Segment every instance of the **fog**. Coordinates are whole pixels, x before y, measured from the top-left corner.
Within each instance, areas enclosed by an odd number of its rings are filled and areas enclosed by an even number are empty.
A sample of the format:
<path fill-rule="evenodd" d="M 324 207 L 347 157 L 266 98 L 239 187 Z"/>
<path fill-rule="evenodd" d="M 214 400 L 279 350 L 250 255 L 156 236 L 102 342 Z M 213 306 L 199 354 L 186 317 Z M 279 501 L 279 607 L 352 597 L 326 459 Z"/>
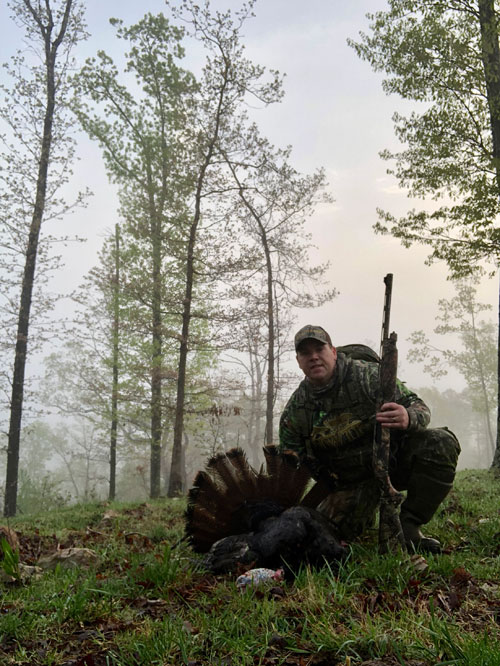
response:
<path fill-rule="evenodd" d="M 398 333 L 401 378 L 414 389 L 435 384 L 440 390 L 465 388 L 461 377 L 452 372 L 437 383 L 426 376 L 420 366 L 407 363 L 408 337 L 415 329 L 423 329 L 430 335 L 435 325 L 438 299 L 455 295 L 444 265 L 425 266 L 427 250 L 419 245 L 405 250 L 397 240 L 373 234 L 377 206 L 394 214 L 403 213 L 414 205 L 386 172 L 387 166 L 377 155 L 385 148 L 397 148 L 390 116 L 396 111 L 408 111 L 410 105 L 383 93 L 380 79 L 345 43 L 369 26 L 365 14 L 385 8 L 386 2 L 363 0 L 350 3 L 315 0 L 260 0 L 255 7 L 256 15 L 244 29 L 247 54 L 258 63 L 285 73 L 285 99 L 270 109 L 251 109 L 263 132 L 277 146 L 293 145 L 292 164 L 305 173 L 322 166 L 326 171 L 334 203 L 322 205 L 307 223 L 315 248 L 310 259 L 330 262 L 329 285 L 340 292 L 333 302 L 317 310 L 297 311 L 297 329 L 308 322 L 324 326 L 338 345 L 356 342 L 370 343 L 378 349 L 384 290 L 383 278 L 389 272 L 394 274 L 391 328 Z M 85 236 L 85 244 L 69 244 L 64 250 L 65 268 L 53 277 L 52 288 L 69 294 L 94 264 L 103 239 L 118 220 L 116 189 L 108 183 L 99 148 L 79 133 L 79 160 L 66 196 L 88 187 L 94 192 L 87 206 L 61 221 L 47 224 L 47 231 Z M 114 30 L 108 23 L 108 17 L 120 17 L 128 24 L 138 21 L 145 12 L 168 12 L 161 0 L 87 0 L 87 20 L 90 39 L 79 47 L 78 58 L 85 58 L 102 49 L 115 56 L 123 44 L 114 38 Z M 9 9 L 2 3 L 0 7 L 0 61 L 5 62 L 22 44 L 19 33 L 9 19 Z M 492 320 L 496 319 L 498 296 L 497 279 L 484 279 L 478 291 L 479 301 L 492 304 Z M 200 57 L 196 49 L 187 51 L 184 67 L 199 69 Z M 300 380 L 301 374 L 291 353 L 286 363 Z M 235 7 L 238 3 L 218 0 L 211 5 L 218 8 Z"/>

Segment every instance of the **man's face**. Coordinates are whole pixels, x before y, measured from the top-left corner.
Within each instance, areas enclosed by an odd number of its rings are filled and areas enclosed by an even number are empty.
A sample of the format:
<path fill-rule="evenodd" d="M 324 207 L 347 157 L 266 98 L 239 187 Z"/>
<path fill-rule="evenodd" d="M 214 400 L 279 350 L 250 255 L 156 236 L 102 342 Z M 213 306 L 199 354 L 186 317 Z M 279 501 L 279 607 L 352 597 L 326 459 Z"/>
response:
<path fill-rule="evenodd" d="M 297 351 L 297 361 L 299 366 L 313 385 L 318 387 L 326 385 L 332 378 L 336 363 L 337 354 L 335 348 L 327 344 L 311 338 L 301 342 Z"/>

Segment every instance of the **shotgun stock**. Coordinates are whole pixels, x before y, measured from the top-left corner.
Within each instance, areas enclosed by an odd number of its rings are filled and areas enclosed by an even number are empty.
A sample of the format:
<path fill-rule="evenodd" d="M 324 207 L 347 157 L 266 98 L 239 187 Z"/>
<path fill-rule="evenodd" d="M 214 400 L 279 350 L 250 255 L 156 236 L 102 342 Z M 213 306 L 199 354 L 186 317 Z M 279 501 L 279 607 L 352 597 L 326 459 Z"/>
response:
<path fill-rule="evenodd" d="M 399 516 L 399 507 L 404 497 L 392 485 L 389 475 L 390 443 L 390 430 L 377 423 L 375 427 L 373 450 L 373 464 L 374 474 L 378 482 L 380 490 L 379 535 L 379 552 L 383 554 L 401 549 L 405 550 L 405 543 Z M 379 389 L 376 408 L 378 412 L 384 403 L 394 402 L 396 386 L 397 364 L 397 336 L 394 332 L 389 335 L 389 327 L 392 290 L 392 274 L 388 274 L 383 280 L 386 286 L 382 330 L 381 357 L 379 372 Z"/>

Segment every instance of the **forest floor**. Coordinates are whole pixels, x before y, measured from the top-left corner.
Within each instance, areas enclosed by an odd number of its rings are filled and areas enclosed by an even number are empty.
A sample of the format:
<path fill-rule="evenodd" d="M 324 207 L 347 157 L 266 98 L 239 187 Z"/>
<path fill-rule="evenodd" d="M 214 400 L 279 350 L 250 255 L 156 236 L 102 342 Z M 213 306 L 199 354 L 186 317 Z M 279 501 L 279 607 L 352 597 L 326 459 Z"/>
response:
<path fill-rule="evenodd" d="M 203 570 L 199 559 L 183 539 L 185 500 L 158 500 L 140 504 L 103 503 L 74 506 L 46 514 L 19 517 L 8 523 L 19 535 L 21 564 L 36 565 L 42 556 L 57 553 L 53 568 L 40 573 L 17 567 L 15 555 L 7 548 L 2 567 L 0 614 L 0 664 L 72 666 L 152 665 L 229 666 L 239 665 L 288 666 L 420 666 L 447 664 L 466 666 L 500 666 L 500 480 L 485 470 L 460 472 L 454 489 L 426 531 L 446 544 L 444 554 L 413 558 L 406 554 L 379 556 L 375 531 L 352 545 L 350 556 L 337 570 L 328 566 L 314 572 L 305 566 L 292 581 L 281 581 L 238 590 L 235 575 L 215 576 Z M 67 548 L 90 549 L 71 553 L 81 556 L 76 565 L 65 569 L 62 556 Z"/>

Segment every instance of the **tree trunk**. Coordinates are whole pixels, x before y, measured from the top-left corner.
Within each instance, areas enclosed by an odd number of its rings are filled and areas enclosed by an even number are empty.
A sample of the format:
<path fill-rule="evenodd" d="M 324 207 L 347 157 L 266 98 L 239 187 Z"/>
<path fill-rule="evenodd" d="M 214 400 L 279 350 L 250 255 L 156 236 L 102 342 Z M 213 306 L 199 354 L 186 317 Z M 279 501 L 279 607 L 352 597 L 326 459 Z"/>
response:
<path fill-rule="evenodd" d="M 52 143 L 52 132 L 55 104 L 55 67 L 57 51 L 64 37 L 73 0 L 66 0 L 65 12 L 59 33 L 52 44 L 51 39 L 54 26 L 51 13 L 47 20 L 47 25 L 43 25 L 41 16 L 32 8 L 30 2 L 24 1 L 37 23 L 45 44 L 46 87 L 45 111 L 41 146 L 39 158 L 35 200 L 27 246 L 20 301 L 10 410 L 4 507 L 4 515 L 8 517 L 16 515 L 20 440 L 24 392 L 24 385 L 31 307 L 37 256 L 39 236 L 45 208 L 48 170 Z"/>
<path fill-rule="evenodd" d="M 20 440 L 24 390 L 24 384 L 30 311 L 36 264 L 36 258 L 41 219 L 41 214 L 35 206 L 35 213 L 31 227 L 23 279 L 19 312 L 11 401 L 8 440 L 6 477 L 4 508 L 4 516 L 8 517 L 16 515 Z"/>
<path fill-rule="evenodd" d="M 162 430 L 161 460 L 161 470 L 162 492 L 163 495 L 167 495 L 168 491 L 168 472 L 170 465 L 169 466 L 168 443 L 168 439 L 169 431 L 167 425 L 165 425 Z"/>
<path fill-rule="evenodd" d="M 115 224 L 115 273 L 113 289 L 113 338 L 112 361 L 112 393 L 111 416 L 110 455 L 109 500 L 114 500 L 116 493 L 116 459 L 117 437 L 118 415 L 118 384 L 119 370 L 118 366 L 119 350 L 119 306 L 120 270 L 119 225 Z"/>
<path fill-rule="evenodd" d="M 249 403 L 250 407 L 246 433 L 247 446 L 251 456 L 252 465 L 255 467 L 256 455 L 255 457 L 254 434 L 256 422 L 255 418 L 256 414 L 256 404 L 255 400 L 256 390 L 256 377 L 255 379 L 256 364 L 257 358 L 254 362 L 253 349 L 253 342 L 249 328 L 247 331 L 248 338 L 247 345 L 247 349 L 249 357 L 250 389 Z"/>
<path fill-rule="evenodd" d="M 261 231 L 261 237 L 265 254 L 267 275 L 267 301 L 268 333 L 268 363 L 266 401 L 266 416 L 265 439 L 265 444 L 270 445 L 273 441 L 273 421 L 274 399 L 274 368 L 275 364 L 274 341 L 274 311 L 273 288 L 273 273 L 270 250 L 268 244 L 264 227 L 259 223 Z"/>
<path fill-rule="evenodd" d="M 185 389 L 189 334 L 191 319 L 191 311 L 194 280 L 194 258 L 198 227 L 201 216 L 201 198 L 207 170 L 211 163 L 216 144 L 218 140 L 226 89 L 229 77 L 229 64 L 226 60 L 222 84 L 219 92 L 214 121 L 214 130 L 207 146 L 207 151 L 198 176 L 195 197 L 195 208 L 188 241 L 186 264 L 186 281 L 183 305 L 182 326 L 179 354 L 178 379 L 171 468 L 168 495 L 170 497 L 175 497 L 182 493 L 185 470 L 183 470 L 182 441 L 184 422 Z"/>
<path fill-rule="evenodd" d="M 481 35 L 482 59 L 484 68 L 490 119 L 493 147 L 493 161 L 495 169 L 499 197 L 500 199 L 500 50 L 498 36 L 498 18 L 495 11 L 494 0 L 478 0 Z M 497 423 L 496 444 L 492 467 L 500 470 L 500 325 L 499 328 L 498 361 L 498 385 L 497 410 Z M 500 304 L 499 306 L 499 321 L 500 319 Z"/>
<path fill-rule="evenodd" d="M 262 222 L 261 217 L 244 193 L 244 187 L 237 175 L 234 165 L 230 163 L 229 159 L 226 154 L 226 159 L 239 190 L 239 195 L 241 199 L 257 225 L 259 234 L 262 244 L 266 265 L 267 291 L 266 295 L 267 303 L 267 325 L 268 329 L 267 364 L 266 413 L 265 438 L 265 445 L 272 445 L 273 437 L 274 386 L 275 354 L 274 341 L 275 343 L 274 323 L 275 319 L 274 310 L 273 287 L 273 272 L 270 249 L 266 230 Z"/>
<path fill-rule="evenodd" d="M 184 493 L 187 489 L 188 482 L 187 478 L 186 463 L 186 456 L 190 442 L 188 434 L 185 430 L 183 433 L 184 441 L 184 445 L 182 449 L 182 463 L 181 468 L 183 473 L 182 484 L 182 490 Z"/>
<path fill-rule="evenodd" d="M 474 309 L 474 303 L 472 298 L 469 303 L 470 309 L 470 314 L 472 330 L 472 338 L 473 342 L 472 355 L 474 361 L 477 367 L 477 372 L 479 376 L 479 381 L 481 389 L 482 398 L 485 408 L 485 421 L 486 431 L 490 447 L 490 452 L 494 453 L 495 447 L 494 438 L 492 429 L 490 416 L 491 412 L 491 408 L 490 401 L 488 396 L 487 383 L 484 372 L 484 366 L 480 354 L 477 333 Z"/>
<path fill-rule="evenodd" d="M 154 228 L 152 233 L 153 249 L 152 325 L 152 364 L 151 387 L 151 444 L 150 467 L 150 498 L 156 498 L 160 496 L 161 486 L 161 446 L 162 422 L 162 341 L 161 293 L 162 289 L 161 280 L 161 237 L 160 224 L 152 221 Z"/>
<path fill-rule="evenodd" d="M 182 494 L 184 473 L 183 468 L 182 439 L 184 423 L 185 388 L 189 332 L 191 316 L 191 306 L 194 276 L 194 250 L 199 219 L 199 208 L 191 227 L 188 249 L 185 295 L 182 322 L 182 328 L 180 345 L 175 419 L 171 469 L 168 496 L 173 497 Z"/>
<path fill-rule="evenodd" d="M 250 399 L 251 409 L 248 433 L 248 443 L 251 453 L 252 464 L 257 470 L 260 465 L 260 455 L 263 443 L 261 432 L 262 398 L 262 382 L 263 376 L 262 367 L 259 358 L 259 342 L 257 333 L 253 339 L 249 332 L 249 341 L 248 350 L 250 358 L 251 376 L 251 397 Z"/>
<path fill-rule="evenodd" d="M 498 342 L 498 362 L 497 385 L 498 396 L 497 407 L 497 423 L 496 446 L 492 463 L 492 468 L 500 472 L 500 280 L 499 282 L 499 295 L 498 318 L 498 333 L 499 337 Z"/>

